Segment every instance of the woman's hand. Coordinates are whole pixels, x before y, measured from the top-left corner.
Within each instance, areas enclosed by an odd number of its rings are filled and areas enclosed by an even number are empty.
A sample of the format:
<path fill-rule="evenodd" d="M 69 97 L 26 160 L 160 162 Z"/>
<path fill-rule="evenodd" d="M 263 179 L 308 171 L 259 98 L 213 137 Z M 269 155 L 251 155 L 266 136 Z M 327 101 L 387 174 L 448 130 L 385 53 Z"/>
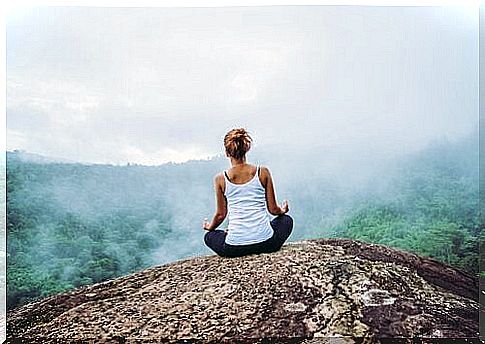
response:
<path fill-rule="evenodd" d="M 283 212 L 283 214 L 285 214 L 289 211 L 288 200 L 284 200 L 282 203 L 281 208 Z"/>
<path fill-rule="evenodd" d="M 208 222 L 208 218 L 204 218 L 203 225 L 203 229 L 208 231 L 212 230 L 210 228 L 210 223 Z"/>

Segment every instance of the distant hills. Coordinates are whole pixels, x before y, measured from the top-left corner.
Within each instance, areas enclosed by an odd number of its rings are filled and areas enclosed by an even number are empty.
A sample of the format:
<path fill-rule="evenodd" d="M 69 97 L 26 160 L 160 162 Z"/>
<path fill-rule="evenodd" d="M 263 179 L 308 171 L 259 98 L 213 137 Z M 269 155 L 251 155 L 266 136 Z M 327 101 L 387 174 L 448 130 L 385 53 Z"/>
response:
<path fill-rule="evenodd" d="M 183 163 L 169 163 L 157 166 L 66 163 L 66 160 L 20 151 L 8 151 L 7 155 L 7 226 L 8 240 L 7 301 L 9 310 L 27 302 L 81 286 L 100 282 L 135 272 L 148 267 L 208 253 L 203 241 L 202 218 L 211 216 L 215 209 L 213 179 L 215 174 L 230 166 L 226 157 L 220 155 L 208 160 L 193 160 Z M 274 178 L 278 200 L 289 199 L 290 209 L 295 225 L 290 241 L 318 238 L 339 237 L 386 245 L 436 259 L 475 275 L 479 273 L 479 242 L 485 242 L 478 216 L 478 137 L 470 137 L 460 141 L 442 141 L 405 156 L 401 151 L 392 156 L 367 153 L 365 147 L 308 147 L 302 152 L 291 146 L 259 146 L 250 151 L 249 162 L 268 165 Z M 227 218 L 220 228 L 227 225 Z"/>
<path fill-rule="evenodd" d="M 75 161 L 63 158 L 52 157 L 39 154 L 35 153 L 31 153 L 24 150 L 19 150 L 17 149 L 12 151 L 6 151 L 7 160 L 10 159 L 16 159 L 25 162 L 44 164 L 51 163 L 76 163 Z"/>

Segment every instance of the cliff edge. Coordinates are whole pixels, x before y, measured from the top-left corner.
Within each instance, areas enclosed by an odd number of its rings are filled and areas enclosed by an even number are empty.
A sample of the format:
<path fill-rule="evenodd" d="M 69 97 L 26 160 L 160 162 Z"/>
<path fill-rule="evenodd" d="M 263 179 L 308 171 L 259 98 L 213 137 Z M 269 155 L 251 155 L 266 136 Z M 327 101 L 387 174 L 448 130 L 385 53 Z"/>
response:
<path fill-rule="evenodd" d="M 279 252 L 234 258 L 222 258 L 214 255 L 197 257 L 143 270 L 133 274 L 59 294 L 22 306 L 7 313 L 7 342 L 20 338 L 29 342 L 44 342 L 55 339 L 96 339 L 105 338 L 106 342 L 157 340 L 198 339 L 202 342 L 232 342 L 236 339 L 251 341 L 257 338 L 285 338 L 297 342 L 314 342 L 317 337 L 339 337 L 344 336 L 374 338 L 390 337 L 477 338 L 479 324 L 478 279 L 463 271 L 431 259 L 384 246 L 345 239 L 333 238 L 310 240 L 287 244 Z"/>

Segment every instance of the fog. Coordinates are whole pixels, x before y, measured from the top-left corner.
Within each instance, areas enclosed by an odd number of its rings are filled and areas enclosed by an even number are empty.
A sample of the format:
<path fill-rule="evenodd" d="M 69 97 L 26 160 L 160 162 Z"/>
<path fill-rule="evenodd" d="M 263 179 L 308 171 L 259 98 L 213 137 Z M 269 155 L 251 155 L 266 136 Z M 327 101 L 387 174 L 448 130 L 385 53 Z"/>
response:
<path fill-rule="evenodd" d="M 350 151 L 357 147 L 369 155 L 416 151 L 435 139 L 463 137 L 473 131 L 478 115 L 478 9 L 465 7 L 286 6 L 261 7 L 177 8 L 131 8 L 49 7 L 18 10 L 7 17 L 7 150 L 19 149 L 78 162 L 123 164 L 127 162 L 154 165 L 170 161 L 181 162 L 220 154 L 222 137 L 230 128 L 244 126 L 254 135 L 256 145 L 270 145 L 298 154 L 316 148 L 325 151 L 341 148 Z"/>
<path fill-rule="evenodd" d="M 91 251 L 80 252 L 83 245 L 95 241 L 101 242 L 103 252 L 116 258 L 119 271 L 127 272 L 134 270 L 133 255 L 139 256 L 143 266 L 156 265 L 194 256 L 214 253 L 204 245 L 202 223 L 204 217 L 211 218 L 215 211 L 214 176 L 231 165 L 223 155 L 207 160 L 196 160 L 178 164 L 166 164 L 158 166 L 128 165 L 123 166 L 28 162 L 33 160 L 28 156 L 18 165 L 22 153 L 14 153 L 10 159 L 10 180 L 18 185 L 10 194 L 10 212 L 20 217 L 26 212 L 35 219 L 26 223 L 38 223 L 31 229 L 35 236 L 30 242 L 28 250 L 40 263 L 37 269 L 47 272 L 55 269 L 56 257 L 65 257 L 69 266 L 69 257 L 92 255 Z M 421 150 L 411 154 L 397 153 L 393 156 L 368 156 L 357 150 L 310 151 L 305 154 L 290 154 L 276 151 L 276 147 L 262 147 L 248 152 L 248 161 L 268 166 L 273 176 L 278 203 L 287 198 L 295 225 L 289 241 L 330 236 L 361 208 L 371 204 L 399 204 L 404 215 L 413 217 L 416 209 L 413 198 L 415 192 L 408 188 L 419 188 L 423 175 L 428 175 L 428 189 L 419 192 L 432 199 L 438 197 L 437 192 L 445 192 L 444 201 L 451 202 L 450 211 L 463 213 L 476 210 L 478 199 L 476 184 L 478 177 L 478 130 L 469 136 L 457 141 L 437 140 Z M 59 245 L 56 234 L 66 231 L 77 231 L 73 249 L 69 244 Z M 451 181 L 461 182 L 466 196 L 457 193 Z M 227 227 L 228 218 L 218 229 Z M 449 176 L 440 184 L 441 175 Z M 438 200 L 433 207 L 441 206 Z"/>
<path fill-rule="evenodd" d="M 441 229 L 440 238 L 458 237 L 455 263 L 475 270 L 472 243 L 477 242 L 478 174 L 478 10 L 462 7 L 283 6 L 260 7 L 202 8 L 136 8 L 46 7 L 18 11 L 7 17 L 7 223 L 11 306 L 31 298 L 127 274 L 145 267 L 212 253 L 203 243 L 202 219 L 211 217 L 215 209 L 213 177 L 231 165 L 223 153 L 223 136 L 233 127 L 245 127 L 254 139 L 247 162 L 266 165 L 273 175 L 278 201 L 288 199 L 295 226 L 289 241 L 349 234 L 347 227 L 362 233 L 380 230 L 377 241 L 441 257 L 441 247 L 420 247 L 433 241 L 433 228 Z"/>

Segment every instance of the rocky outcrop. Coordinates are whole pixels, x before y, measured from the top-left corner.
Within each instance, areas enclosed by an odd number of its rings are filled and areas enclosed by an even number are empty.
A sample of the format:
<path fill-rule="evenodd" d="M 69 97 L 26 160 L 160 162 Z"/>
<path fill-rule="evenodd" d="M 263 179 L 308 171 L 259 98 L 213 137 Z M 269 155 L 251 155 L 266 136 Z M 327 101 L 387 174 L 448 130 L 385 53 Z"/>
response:
<path fill-rule="evenodd" d="M 203 256 L 154 267 L 123 277 L 56 295 L 26 305 L 7 313 L 7 342 L 20 337 L 29 342 L 44 342 L 56 339 L 92 339 L 99 343 L 102 338 L 107 342 L 137 342 L 185 339 L 218 342 L 260 342 L 258 338 L 270 338 L 273 342 L 301 342 L 324 343 L 317 338 L 339 337 L 343 344 L 365 336 L 364 342 L 377 342 L 377 338 L 402 337 L 443 338 L 476 338 L 478 334 L 479 311 L 478 294 L 478 279 L 467 273 L 434 260 L 391 248 L 351 240 L 334 238 L 304 241 L 285 245 L 279 252 L 234 258 L 223 258 L 216 256 Z"/>

